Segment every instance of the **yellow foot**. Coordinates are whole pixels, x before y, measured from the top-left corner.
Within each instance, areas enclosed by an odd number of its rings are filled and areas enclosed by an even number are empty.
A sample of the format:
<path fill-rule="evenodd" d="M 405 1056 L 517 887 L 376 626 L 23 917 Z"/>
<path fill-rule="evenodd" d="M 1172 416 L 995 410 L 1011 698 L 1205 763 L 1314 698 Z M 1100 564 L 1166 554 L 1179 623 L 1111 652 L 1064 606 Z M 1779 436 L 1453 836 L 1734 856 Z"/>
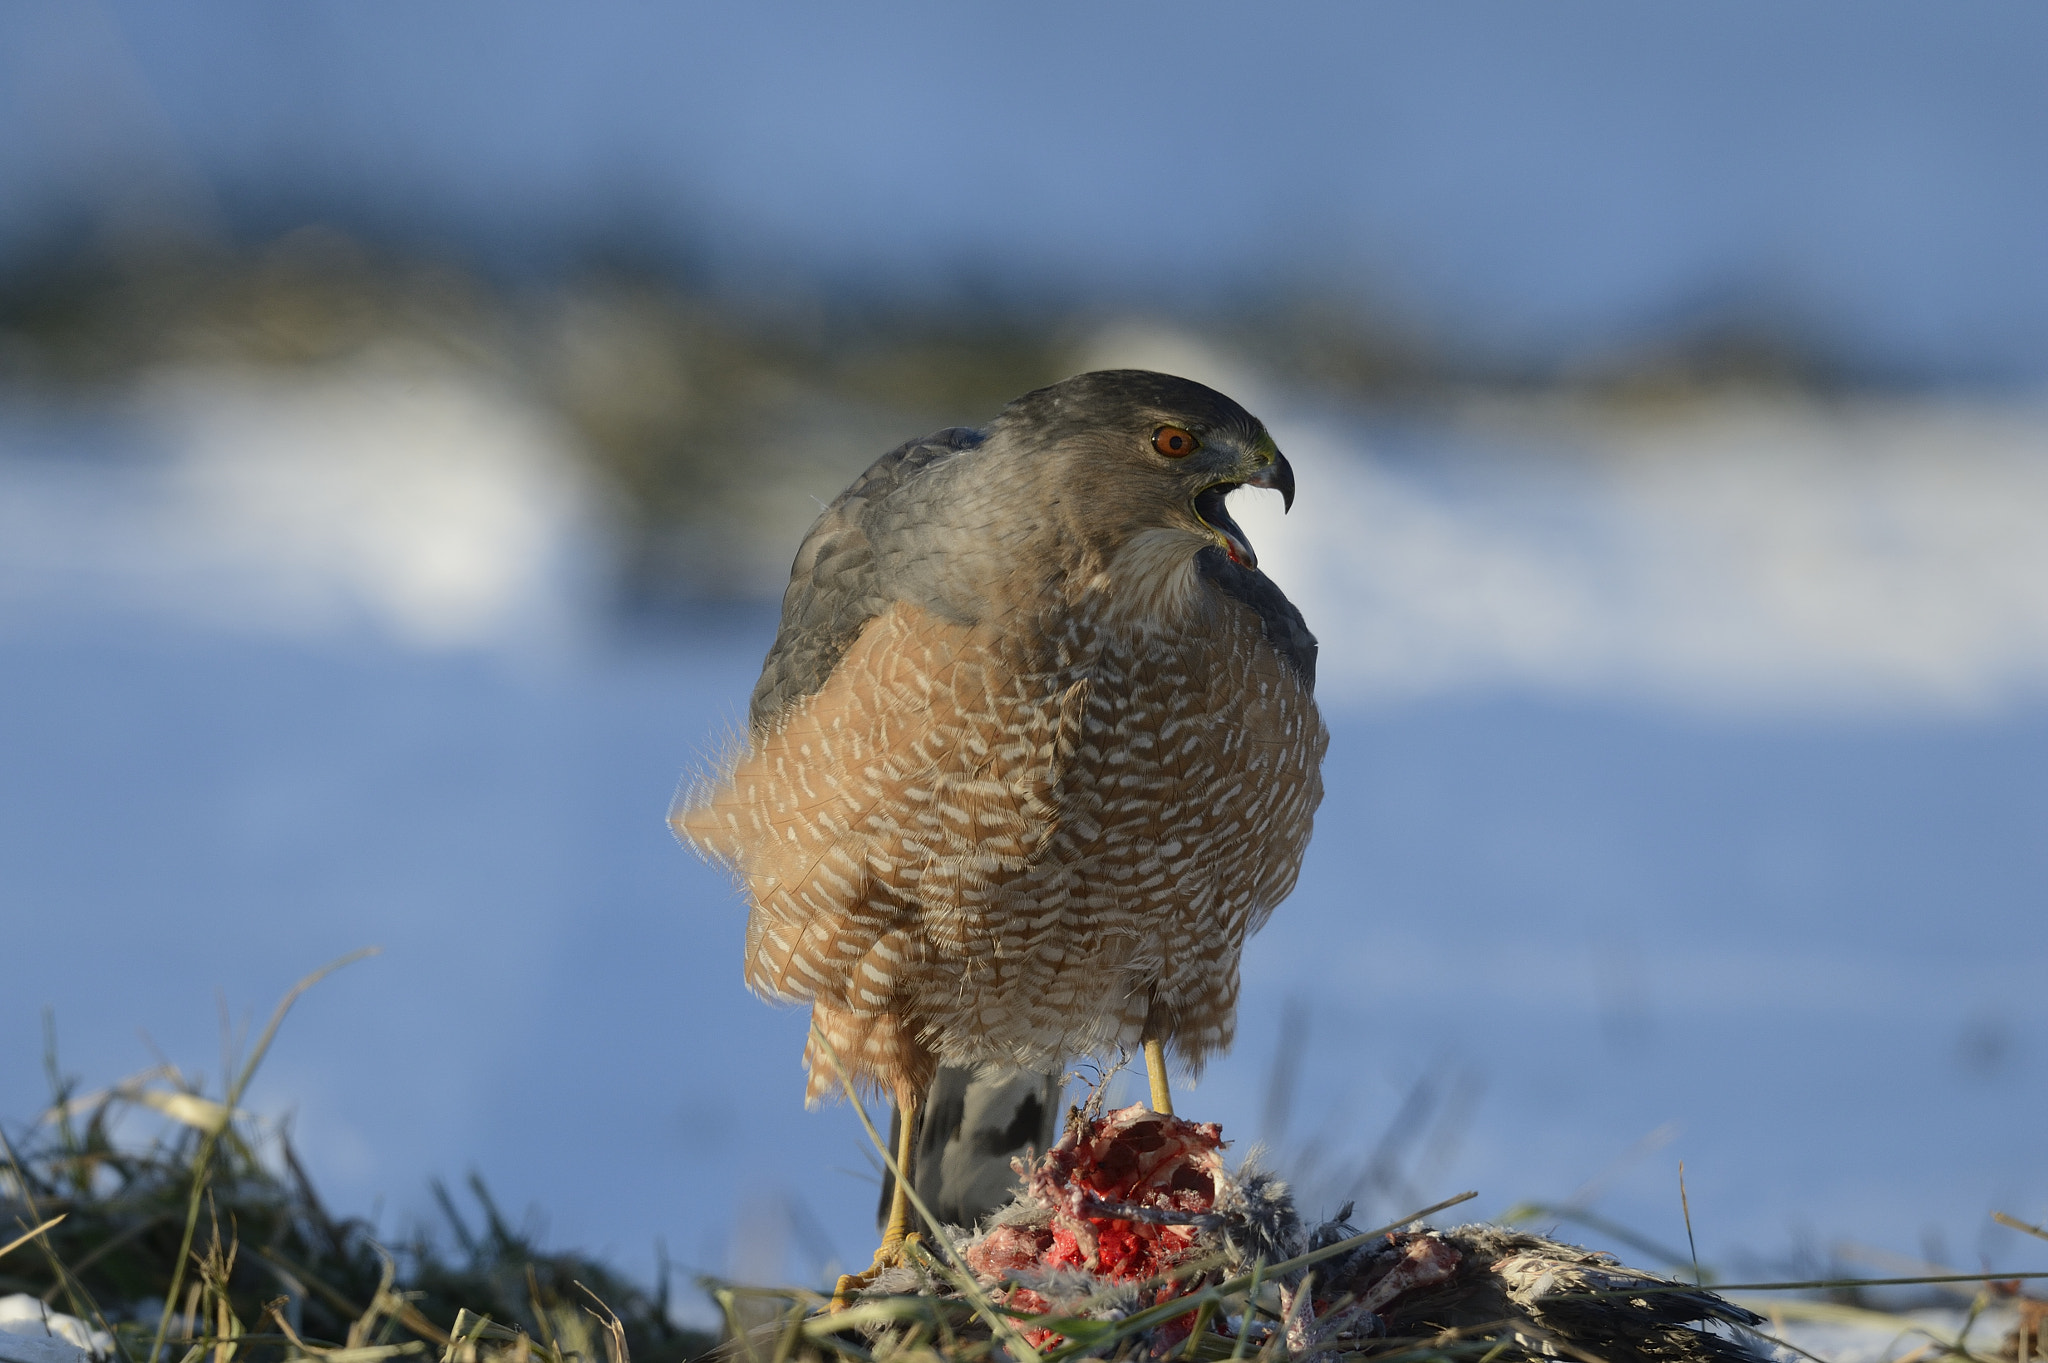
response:
<path fill-rule="evenodd" d="M 901 1266 L 908 1262 L 907 1243 L 921 1238 L 913 1232 L 892 1241 L 887 1238 L 877 1251 L 869 1268 L 858 1274 L 841 1275 L 838 1280 L 828 1309 L 833 1312 L 842 1311 L 850 1305 L 854 1296 L 865 1289 L 887 1269 Z"/>

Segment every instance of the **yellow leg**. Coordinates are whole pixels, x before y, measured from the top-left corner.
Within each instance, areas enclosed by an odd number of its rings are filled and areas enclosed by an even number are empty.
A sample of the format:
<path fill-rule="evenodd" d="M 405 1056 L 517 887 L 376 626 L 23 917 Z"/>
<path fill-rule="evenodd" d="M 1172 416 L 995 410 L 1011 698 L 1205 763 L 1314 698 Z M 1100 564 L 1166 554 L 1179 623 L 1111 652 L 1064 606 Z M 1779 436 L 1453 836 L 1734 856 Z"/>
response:
<path fill-rule="evenodd" d="M 844 1310 L 856 1292 L 866 1287 L 880 1272 L 903 1263 L 903 1245 L 910 1236 L 910 1210 L 908 1186 L 912 1176 L 919 1101 L 908 1089 L 899 1090 L 897 1102 L 900 1120 L 895 1159 L 897 1174 L 883 1239 L 869 1268 L 862 1273 L 842 1275 L 837 1282 L 831 1304 L 833 1311 Z"/>
<path fill-rule="evenodd" d="M 1162 1039 L 1146 1039 L 1143 1044 L 1151 1095 L 1151 1106 L 1154 1111 L 1164 1115 L 1174 1115 Z"/>
<path fill-rule="evenodd" d="M 895 1156 L 897 1169 L 890 1211 L 881 1246 L 877 1250 L 871 1270 L 894 1265 L 902 1261 L 901 1247 L 909 1231 L 910 1217 L 908 1187 L 912 1174 L 918 1112 L 916 1099 L 899 1103 L 901 1124 Z"/>

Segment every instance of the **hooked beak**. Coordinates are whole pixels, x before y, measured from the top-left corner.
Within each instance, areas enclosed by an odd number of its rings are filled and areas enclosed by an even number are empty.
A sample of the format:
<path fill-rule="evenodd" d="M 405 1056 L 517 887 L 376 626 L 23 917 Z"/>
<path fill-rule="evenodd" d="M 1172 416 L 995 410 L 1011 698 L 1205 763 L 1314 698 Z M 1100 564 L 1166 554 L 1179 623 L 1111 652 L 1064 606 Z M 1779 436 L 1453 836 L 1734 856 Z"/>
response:
<path fill-rule="evenodd" d="M 1243 480 L 1243 485 L 1279 491 L 1283 497 L 1283 511 L 1290 510 L 1295 496 L 1295 482 L 1291 467 L 1285 456 L 1275 449 L 1272 462 Z"/>
<path fill-rule="evenodd" d="M 1247 568 L 1257 568 L 1257 557 L 1241 529 L 1229 516 L 1225 508 L 1226 495 L 1240 487 L 1247 486 L 1280 491 L 1284 508 L 1291 509 L 1295 487 L 1292 470 L 1284 455 L 1269 446 L 1271 457 L 1237 480 L 1212 485 L 1196 495 L 1193 504 L 1194 512 L 1206 525 L 1221 535 L 1227 553 L 1232 560 Z"/>

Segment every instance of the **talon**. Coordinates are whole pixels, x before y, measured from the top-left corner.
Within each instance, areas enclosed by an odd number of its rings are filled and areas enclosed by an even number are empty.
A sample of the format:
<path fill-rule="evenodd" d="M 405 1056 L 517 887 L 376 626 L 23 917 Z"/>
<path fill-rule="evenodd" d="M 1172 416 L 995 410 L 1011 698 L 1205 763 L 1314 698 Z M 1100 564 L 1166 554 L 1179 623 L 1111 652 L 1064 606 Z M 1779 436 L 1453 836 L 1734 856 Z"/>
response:
<path fill-rule="evenodd" d="M 908 1245 L 912 1242 L 921 1242 L 921 1232 L 911 1232 L 894 1239 L 886 1239 L 876 1252 L 869 1268 L 860 1273 L 840 1275 L 827 1310 L 834 1313 L 847 1309 L 852 1303 L 853 1297 L 868 1287 L 885 1270 L 902 1266 L 909 1262 Z"/>

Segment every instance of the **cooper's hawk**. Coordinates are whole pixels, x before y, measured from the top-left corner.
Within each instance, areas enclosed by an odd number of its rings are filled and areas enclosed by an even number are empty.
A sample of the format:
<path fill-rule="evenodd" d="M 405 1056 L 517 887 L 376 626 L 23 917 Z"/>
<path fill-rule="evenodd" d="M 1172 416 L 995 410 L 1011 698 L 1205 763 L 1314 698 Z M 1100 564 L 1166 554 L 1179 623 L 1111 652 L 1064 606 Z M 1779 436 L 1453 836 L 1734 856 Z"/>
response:
<path fill-rule="evenodd" d="M 1158 1106 L 1167 1111 L 1165 1050 L 1193 1071 L 1232 1040 L 1241 946 L 1292 888 L 1309 838 L 1327 735 L 1312 698 L 1316 644 L 1297 610 L 1263 573 L 1224 501 L 1240 485 L 1277 489 L 1291 506 L 1293 473 L 1262 424 L 1231 399 L 1189 380 L 1128 369 L 1085 374 L 1016 399 L 983 431 L 952 429 L 905 445 L 879 459 L 818 518 L 796 556 L 778 634 L 752 698 L 749 732 L 730 762 L 681 801 L 672 819 L 682 837 L 736 873 L 750 905 L 744 977 L 764 997 L 813 1005 L 809 1100 L 836 1084 L 820 1036 L 851 1073 L 896 1097 L 908 1146 L 913 1111 L 939 1063 L 1047 1070 L 1068 1056 L 1143 1046 Z M 904 1223 L 901 1194 L 882 1257 L 892 1257 Z"/>

